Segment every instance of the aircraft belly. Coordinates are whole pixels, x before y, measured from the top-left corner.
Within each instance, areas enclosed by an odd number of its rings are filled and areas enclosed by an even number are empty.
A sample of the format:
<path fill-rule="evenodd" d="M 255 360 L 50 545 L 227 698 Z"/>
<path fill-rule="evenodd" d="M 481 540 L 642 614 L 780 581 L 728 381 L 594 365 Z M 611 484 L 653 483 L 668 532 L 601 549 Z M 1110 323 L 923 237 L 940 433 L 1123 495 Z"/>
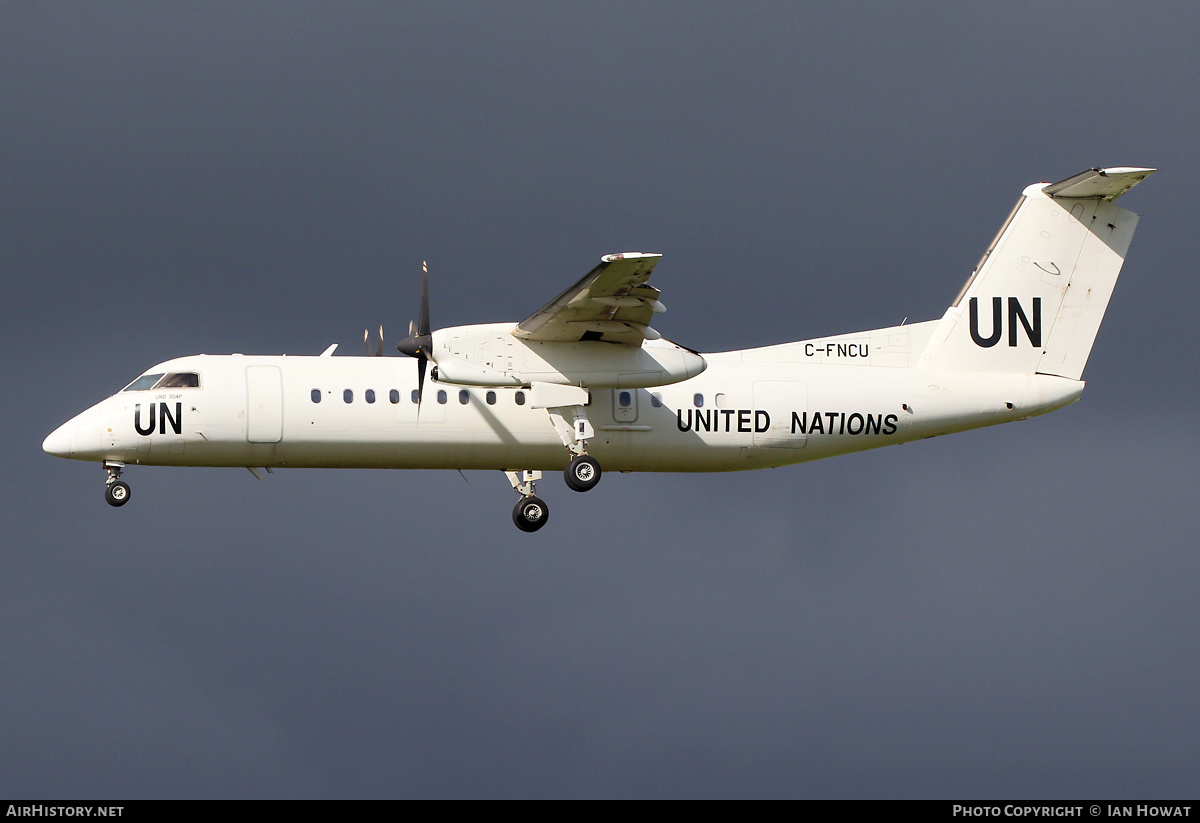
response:
<path fill-rule="evenodd" d="M 552 431 L 544 434 L 509 437 L 505 439 L 469 437 L 461 433 L 456 437 L 405 437 L 386 442 L 348 438 L 284 442 L 267 446 L 252 446 L 245 458 L 255 465 L 283 465 L 295 467 L 498 470 L 561 470 L 571 456 Z M 759 467 L 764 462 L 747 446 L 724 447 L 682 442 L 671 444 L 635 439 L 637 435 L 597 439 L 591 443 L 589 451 L 607 471 L 717 471 Z M 244 461 L 234 461 L 234 465 L 246 465 Z"/>

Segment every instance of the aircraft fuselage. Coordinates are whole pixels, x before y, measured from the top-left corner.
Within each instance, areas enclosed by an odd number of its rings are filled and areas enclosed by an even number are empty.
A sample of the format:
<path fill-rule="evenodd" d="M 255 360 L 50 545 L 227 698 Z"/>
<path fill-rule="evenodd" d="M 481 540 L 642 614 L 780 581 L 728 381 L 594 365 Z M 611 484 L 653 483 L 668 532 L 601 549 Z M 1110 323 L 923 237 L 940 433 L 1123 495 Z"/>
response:
<path fill-rule="evenodd" d="M 148 465 L 336 468 L 561 470 L 570 458 L 543 409 L 531 407 L 529 389 L 468 387 L 428 380 L 418 407 L 416 362 L 406 358 L 198 355 L 166 361 L 148 371 L 199 374 L 199 387 L 121 391 L 64 424 L 46 440 L 47 451 L 76 459 Z M 696 378 L 651 389 L 591 389 L 587 415 L 596 430 L 588 451 L 609 471 L 728 471 L 781 466 L 1025 418 L 1057 409 L 1079 398 L 1083 382 L 1039 374 L 983 374 L 913 368 L 906 361 L 911 350 L 919 351 L 935 322 L 881 330 L 859 337 L 808 341 L 767 348 L 704 355 L 709 368 Z"/>

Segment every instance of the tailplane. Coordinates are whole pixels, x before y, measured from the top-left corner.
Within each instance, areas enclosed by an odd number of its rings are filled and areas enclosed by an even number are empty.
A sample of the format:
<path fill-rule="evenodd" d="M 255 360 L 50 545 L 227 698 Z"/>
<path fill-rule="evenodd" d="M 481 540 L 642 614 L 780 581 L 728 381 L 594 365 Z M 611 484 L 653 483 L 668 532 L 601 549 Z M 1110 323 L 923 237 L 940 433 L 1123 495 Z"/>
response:
<path fill-rule="evenodd" d="M 1138 216 L 1112 202 L 1155 170 L 1142 168 L 1093 169 L 1054 184 L 1036 184 L 1028 187 L 955 301 L 942 318 L 919 361 L 921 366 L 971 371 L 1051 374 L 1079 381 L 1138 221 Z"/>

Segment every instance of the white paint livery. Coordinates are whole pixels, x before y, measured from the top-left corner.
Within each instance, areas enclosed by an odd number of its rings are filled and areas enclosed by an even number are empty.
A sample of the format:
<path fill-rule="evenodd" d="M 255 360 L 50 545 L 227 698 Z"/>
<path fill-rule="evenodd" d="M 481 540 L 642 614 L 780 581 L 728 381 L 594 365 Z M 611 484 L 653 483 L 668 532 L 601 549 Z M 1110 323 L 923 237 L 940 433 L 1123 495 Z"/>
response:
<path fill-rule="evenodd" d="M 418 360 L 375 357 L 291 356 L 196 355 L 159 363 L 132 385 L 63 424 L 42 445 L 51 455 L 102 462 L 109 473 L 106 495 L 112 505 L 127 503 L 130 488 L 119 477 L 127 464 L 291 468 L 491 469 L 504 471 L 521 498 L 512 516 L 525 532 L 544 526 L 549 508 L 533 494 L 542 470 L 564 469 L 569 487 L 586 492 L 607 471 L 727 471 L 780 466 L 1027 418 L 1077 401 L 1085 385 L 1079 380 L 1137 224 L 1136 215 L 1112 203 L 1153 169 L 1092 169 L 1056 184 L 1029 186 L 953 304 L 939 320 L 747 350 L 701 355 L 661 339 L 647 321 L 664 310 L 657 290 L 646 283 L 660 255 L 633 253 L 606 256 L 592 272 L 523 322 L 447 328 L 433 332 L 427 358 L 436 365 L 418 402 Z"/>

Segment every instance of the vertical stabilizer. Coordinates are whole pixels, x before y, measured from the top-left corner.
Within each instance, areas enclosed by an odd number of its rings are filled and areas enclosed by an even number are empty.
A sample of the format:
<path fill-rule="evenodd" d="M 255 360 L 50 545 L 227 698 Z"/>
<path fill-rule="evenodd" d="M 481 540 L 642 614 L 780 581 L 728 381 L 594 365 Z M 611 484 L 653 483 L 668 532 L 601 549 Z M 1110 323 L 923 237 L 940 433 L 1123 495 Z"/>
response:
<path fill-rule="evenodd" d="M 1039 184 L 1028 187 L 952 306 L 945 313 L 920 360 L 921 366 L 971 371 L 1051 374 L 1079 380 L 1131 241 L 1139 216 L 1111 202 L 1154 171 L 1140 168 L 1092 169 L 1055 184 Z"/>

